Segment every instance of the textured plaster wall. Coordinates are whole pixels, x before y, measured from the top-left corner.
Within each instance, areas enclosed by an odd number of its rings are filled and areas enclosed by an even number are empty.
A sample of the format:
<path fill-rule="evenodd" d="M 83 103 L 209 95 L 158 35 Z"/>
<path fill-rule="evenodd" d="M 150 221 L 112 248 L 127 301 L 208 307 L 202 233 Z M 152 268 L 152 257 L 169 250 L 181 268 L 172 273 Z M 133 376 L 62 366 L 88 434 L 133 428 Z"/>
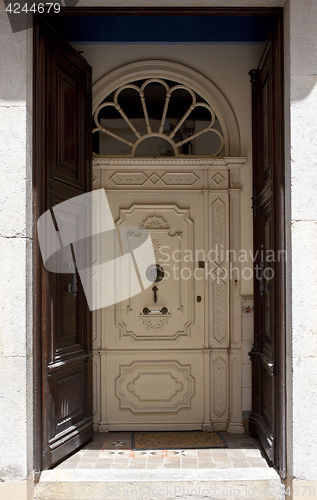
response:
<path fill-rule="evenodd" d="M 317 398 L 317 274 L 317 143 L 317 35 L 316 27 L 317 5 L 316 0 L 289 0 L 290 26 L 290 73 L 289 77 L 290 101 L 291 212 L 292 261 L 292 353 L 288 347 L 288 359 L 292 356 L 293 373 L 289 372 L 293 380 L 292 408 L 293 434 L 293 474 L 295 478 L 303 478 L 309 480 L 317 480 L 317 467 L 316 463 L 317 449 L 316 420 Z"/>
<path fill-rule="evenodd" d="M 0 330 L 0 481 L 21 480 L 26 479 L 32 467 L 32 443 L 33 439 L 32 418 L 32 348 L 31 337 L 32 333 L 31 274 L 31 154 L 29 138 L 31 134 L 31 118 L 30 103 L 32 78 L 31 56 L 32 50 L 30 30 L 13 34 L 4 9 L 4 4 L 0 1 L 0 65 L 1 69 L 0 84 L 0 179 L 1 193 L 0 216 L 0 275 L 1 279 L 0 294 L 1 319 Z"/>

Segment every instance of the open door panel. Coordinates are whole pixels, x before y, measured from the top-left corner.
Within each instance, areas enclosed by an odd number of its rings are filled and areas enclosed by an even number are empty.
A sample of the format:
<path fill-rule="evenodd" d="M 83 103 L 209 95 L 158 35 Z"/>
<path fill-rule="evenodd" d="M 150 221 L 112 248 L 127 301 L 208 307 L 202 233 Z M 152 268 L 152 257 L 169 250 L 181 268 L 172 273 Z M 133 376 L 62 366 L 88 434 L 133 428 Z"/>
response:
<path fill-rule="evenodd" d="M 255 329 L 254 342 L 250 355 L 252 363 L 252 412 L 250 418 L 250 430 L 257 434 L 267 455 L 283 478 L 286 473 L 286 426 L 285 403 L 285 260 L 284 179 L 283 62 L 282 35 L 282 19 L 279 15 L 273 27 L 258 68 L 250 72 L 252 85 L 253 121 L 253 183 L 254 255 L 256 256 L 254 278 L 254 305 Z"/>
<path fill-rule="evenodd" d="M 79 277 L 75 278 L 78 282 L 77 295 L 70 291 L 74 279 L 74 275 L 49 272 L 44 268 L 38 246 L 35 227 L 34 241 L 34 255 L 36 284 L 34 302 L 36 346 L 35 356 L 36 370 L 35 406 L 35 427 L 38 470 L 49 468 L 93 437 L 92 408 L 92 327 L 91 316 Z M 35 165 L 34 184 L 34 224 L 44 212 L 61 202 L 90 191 L 92 187 L 91 118 L 91 67 L 78 53 L 40 18 L 36 18 L 34 30 L 34 55 L 35 61 L 34 96 L 34 161 Z"/>

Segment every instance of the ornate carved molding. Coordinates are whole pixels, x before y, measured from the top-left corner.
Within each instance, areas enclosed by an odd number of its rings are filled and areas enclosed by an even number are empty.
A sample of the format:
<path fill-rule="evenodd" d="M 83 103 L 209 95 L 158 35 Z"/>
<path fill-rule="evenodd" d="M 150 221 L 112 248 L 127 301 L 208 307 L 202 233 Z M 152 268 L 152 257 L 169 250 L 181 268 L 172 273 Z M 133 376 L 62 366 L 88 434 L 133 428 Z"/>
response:
<path fill-rule="evenodd" d="M 211 180 L 218 186 L 226 179 L 218 172 L 212 177 L 211 176 Z"/>
<path fill-rule="evenodd" d="M 149 180 L 155 185 L 160 179 L 160 177 L 155 173 L 151 174 L 148 178 L 148 180 Z"/>
<path fill-rule="evenodd" d="M 139 171 L 141 172 L 117 172 L 111 176 L 109 180 L 113 182 L 117 186 L 143 186 L 149 180 L 154 186 L 160 181 L 166 186 L 191 186 L 195 184 L 199 179 L 199 178 L 195 173 L 191 172 L 165 172 L 161 177 L 157 173 L 153 173 L 149 176 L 144 173 L 145 172 Z"/>
<path fill-rule="evenodd" d="M 110 180 L 116 185 L 143 185 L 148 179 L 148 177 L 142 172 L 134 172 L 136 173 L 131 172 L 125 173 L 127 172 L 117 172 L 112 176 L 111 175 Z"/>
<path fill-rule="evenodd" d="M 152 237 L 152 242 L 155 258 L 155 259 L 157 263 L 161 261 L 162 260 L 161 245 L 159 241 L 155 238 Z"/>
<path fill-rule="evenodd" d="M 150 230 L 151 229 L 167 229 L 167 225 L 166 221 L 164 221 L 163 217 L 157 216 L 153 215 L 155 216 L 149 217 L 143 222 L 143 227 Z"/>
<path fill-rule="evenodd" d="M 162 182 L 166 185 L 192 185 L 196 183 L 199 177 L 192 172 L 185 173 L 177 172 L 166 172 L 161 178 Z"/>
<path fill-rule="evenodd" d="M 246 157 L 225 157 L 221 158 L 199 157 L 178 158 L 174 157 L 151 157 L 147 158 L 119 157 L 111 157 L 95 155 L 93 158 L 93 168 L 105 169 L 109 168 L 136 169 L 141 169 L 143 170 L 157 168 L 170 168 L 171 166 L 176 169 L 178 167 L 182 169 L 187 168 L 197 168 L 198 166 L 217 171 L 223 169 L 227 171 L 231 169 L 233 164 L 235 168 L 241 168 L 247 159 Z"/>
<path fill-rule="evenodd" d="M 213 363 L 214 392 L 213 403 L 213 409 L 217 416 L 221 416 L 227 409 L 227 365 L 225 361 L 224 361 L 219 355 Z"/>
<path fill-rule="evenodd" d="M 166 341 L 171 343 L 180 338 L 190 339 L 195 304 L 187 298 L 191 292 L 185 289 L 191 285 L 188 279 L 185 284 L 180 279 L 176 284 L 174 298 L 174 311 L 172 317 L 168 314 L 164 316 L 164 324 L 162 315 L 157 315 L 159 320 L 154 319 L 154 313 L 150 315 L 143 315 L 135 310 L 141 311 L 147 303 L 138 308 L 133 305 L 134 313 L 131 304 L 135 300 L 131 298 L 127 308 L 123 309 L 119 306 L 115 305 L 116 315 L 116 321 L 119 333 L 118 342 L 157 342 L 161 344 Z M 117 226 L 129 224 L 130 215 L 138 225 L 150 230 L 156 262 L 161 263 L 164 269 L 165 254 L 160 251 L 162 245 L 169 244 L 172 249 L 176 249 L 182 252 L 183 245 L 193 251 L 193 226 L 194 222 L 190 217 L 189 209 L 184 209 L 175 204 L 133 204 L 128 208 L 120 208 L 120 217 L 116 222 Z M 171 232 L 170 228 L 175 224 L 177 219 L 178 228 L 183 231 L 175 230 Z M 139 269 L 142 276 L 146 271 L 146 267 Z M 187 307 L 183 307 L 183 296 Z M 168 321 L 168 329 L 166 326 Z"/>
<path fill-rule="evenodd" d="M 156 332 L 156 331 L 161 329 L 165 327 L 166 326 L 168 322 L 168 318 L 167 317 L 157 316 L 153 316 L 149 317 L 143 318 L 144 323 L 147 327 L 148 328 Z"/>
<path fill-rule="evenodd" d="M 160 394 L 161 392 L 165 392 L 169 389 L 169 385 L 160 381 L 156 380 L 154 380 L 146 383 L 142 385 L 142 390 L 146 392 L 148 392 L 152 394 Z M 136 384 L 132 383 L 130 388 L 129 386 L 128 389 L 129 391 L 133 387 L 134 390 Z"/>
<path fill-rule="evenodd" d="M 135 413 L 140 412 L 154 412 L 161 411 L 176 412 L 181 408 L 190 408 L 190 403 L 194 393 L 195 382 L 190 370 L 190 365 L 182 365 L 176 361 L 162 361 L 153 360 L 149 361 L 137 361 L 133 362 L 129 365 L 120 365 L 120 374 L 116 380 L 116 391 L 120 401 L 120 408 L 128 408 Z"/>
<path fill-rule="evenodd" d="M 220 281 L 217 285 L 216 281 L 213 286 L 213 292 L 214 296 L 213 305 L 213 335 L 216 340 L 220 342 L 224 339 L 226 332 L 226 289 L 226 284 Z"/>
<path fill-rule="evenodd" d="M 212 247 L 216 252 L 216 257 L 214 261 L 219 267 L 223 261 L 223 252 L 225 249 L 225 225 L 226 221 L 225 206 L 224 202 L 218 198 L 211 204 L 212 216 L 212 224 L 211 228 L 212 234 Z"/>

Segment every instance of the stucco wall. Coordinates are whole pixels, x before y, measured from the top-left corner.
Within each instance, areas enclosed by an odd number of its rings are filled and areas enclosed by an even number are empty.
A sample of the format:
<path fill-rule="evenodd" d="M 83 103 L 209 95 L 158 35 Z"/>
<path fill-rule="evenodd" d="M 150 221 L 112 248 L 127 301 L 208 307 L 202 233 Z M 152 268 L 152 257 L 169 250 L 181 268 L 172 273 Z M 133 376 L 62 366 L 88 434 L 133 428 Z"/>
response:
<path fill-rule="evenodd" d="M 317 454 L 316 418 L 317 400 L 317 223 L 317 140 L 317 34 L 316 30 L 317 4 L 315 0 L 289 0 L 290 26 L 290 60 L 289 73 L 290 107 L 291 215 L 290 219 L 292 243 L 291 289 L 292 293 L 292 331 L 288 330 L 288 336 L 292 336 L 292 353 L 289 348 L 288 358 L 293 370 L 288 372 L 293 381 L 292 398 L 293 454 L 293 475 L 297 478 L 317 480 L 316 458 Z"/>
<path fill-rule="evenodd" d="M 0 230 L 1 273 L 0 384 L 0 478 L 7 480 L 24 480 L 32 466 L 32 414 L 31 317 L 30 288 L 32 284 L 30 269 L 31 215 L 31 172 L 30 149 L 31 125 L 30 117 L 31 101 L 31 30 L 13 34 L 1 1 L 0 38 L 1 45 L 0 62 L 2 70 L 0 84 L 1 144 L 1 195 Z M 316 58 L 317 36 L 316 28 L 317 4 L 315 0 L 288 0 L 285 5 L 290 19 L 285 22 L 286 118 L 290 112 L 290 125 L 286 123 L 286 132 L 291 134 L 286 142 L 287 185 L 292 196 L 287 196 L 288 242 L 292 236 L 293 263 L 288 261 L 288 380 L 288 446 L 289 472 L 297 478 L 317 479 L 316 393 L 317 379 L 316 346 L 317 324 L 316 305 L 317 287 L 316 258 L 317 228 L 316 167 L 317 67 Z M 159 5 L 164 6 L 279 6 L 284 4 L 283 0 L 212 0 L 190 1 L 164 0 Z M 106 2 L 102 0 L 80 0 L 78 5 L 141 6 L 157 5 L 156 1 L 115 0 Z M 209 76 L 224 91 L 238 116 L 240 107 L 235 104 L 229 91 L 223 88 L 214 74 Z M 207 76 L 205 69 L 196 68 Z M 14 498 L 23 499 L 21 493 Z"/>
<path fill-rule="evenodd" d="M 0 137 L 1 141 L 0 158 L 1 165 L 0 172 L 1 199 L 0 220 L 0 273 L 1 279 L 0 294 L 1 314 L 0 339 L 0 497 L 7 485 L 3 481 L 26 480 L 33 467 L 32 447 L 33 443 L 33 426 L 32 331 L 32 280 L 31 276 L 32 226 L 31 214 L 32 202 L 31 124 L 32 120 L 32 45 L 31 30 L 23 31 L 13 34 L 2 1 L 0 7 L 0 65 L 1 69 L 0 88 Z M 26 493 L 26 481 L 18 491 Z"/>

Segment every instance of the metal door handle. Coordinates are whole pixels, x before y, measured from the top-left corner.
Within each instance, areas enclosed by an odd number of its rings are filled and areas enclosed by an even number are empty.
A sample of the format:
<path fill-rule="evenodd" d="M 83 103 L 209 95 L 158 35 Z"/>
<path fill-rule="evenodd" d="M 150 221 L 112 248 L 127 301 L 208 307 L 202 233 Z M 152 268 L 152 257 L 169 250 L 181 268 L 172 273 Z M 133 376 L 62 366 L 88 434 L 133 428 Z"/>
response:
<path fill-rule="evenodd" d="M 157 293 L 158 289 L 155 285 L 152 289 L 152 290 L 154 293 L 154 301 L 156 304 L 157 300 Z"/>
<path fill-rule="evenodd" d="M 162 315 L 168 314 L 168 308 L 166 307 L 164 307 L 159 310 L 150 310 L 150 309 L 146 307 L 144 308 L 143 308 L 142 312 L 144 315 L 153 314 L 164 314 Z"/>

